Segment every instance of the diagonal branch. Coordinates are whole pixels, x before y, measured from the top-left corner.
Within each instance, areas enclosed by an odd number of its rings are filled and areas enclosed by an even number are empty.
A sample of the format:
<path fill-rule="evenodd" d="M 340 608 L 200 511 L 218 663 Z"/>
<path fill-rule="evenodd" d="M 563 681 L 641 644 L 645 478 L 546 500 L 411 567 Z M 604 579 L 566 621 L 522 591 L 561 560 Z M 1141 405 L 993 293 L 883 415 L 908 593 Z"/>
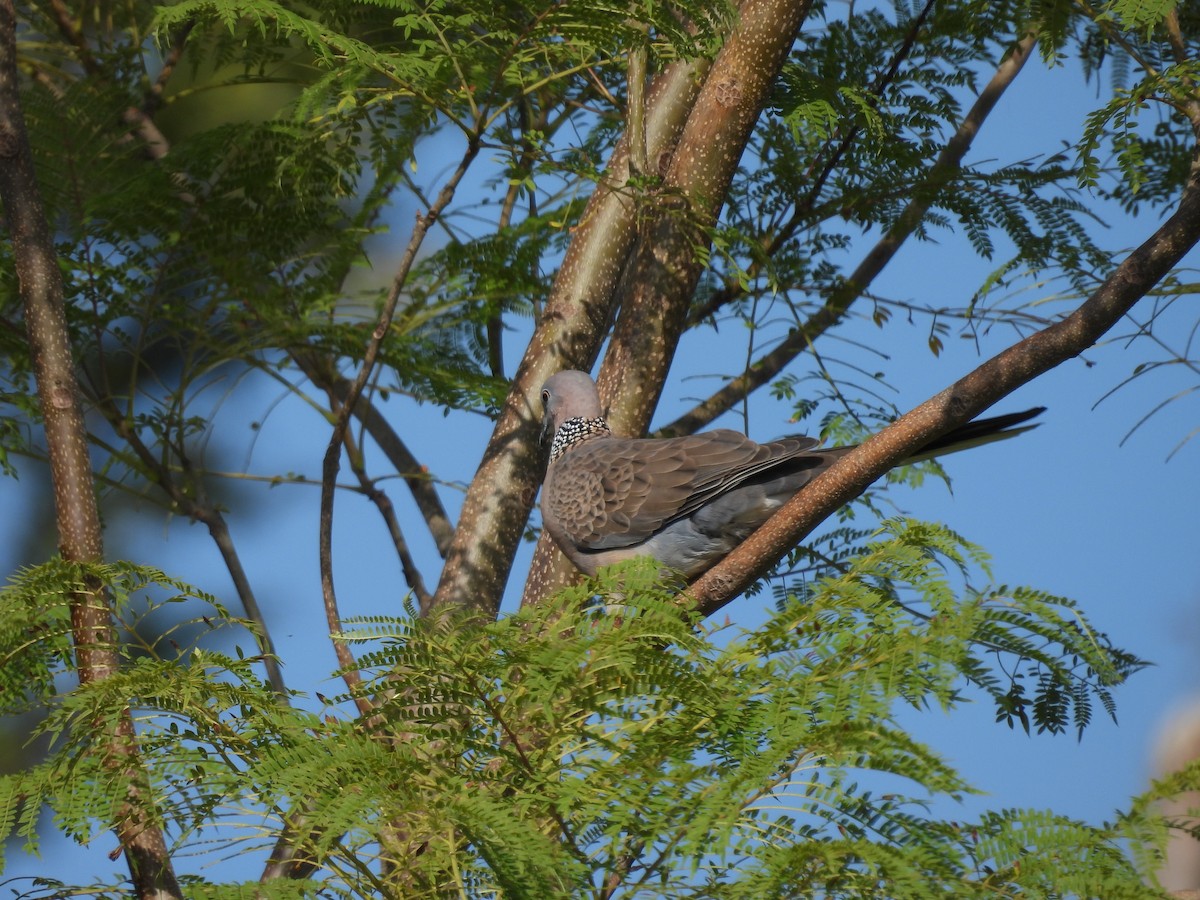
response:
<path fill-rule="evenodd" d="M 176 447 L 176 453 L 195 491 L 189 492 L 177 482 L 167 462 L 157 457 L 141 438 L 127 417 L 122 414 L 109 396 L 95 404 L 116 432 L 129 446 L 145 468 L 146 472 L 180 512 L 206 526 L 226 566 L 246 616 L 257 628 L 256 634 L 268 680 L 273 690 L 282 699 L 287 697 L 287 690 L 268 627 L 223 515 L 214 505 L 206 501 L 202 485 L 181 448 Z"/>
<path fill-rule="evenodd" d="M 687 311 L 704 266 L 702 248 L 706 247 L 738 165 L 776 77 L 810 8 L 808 0 L 745 0 L 740 6 L 738 23 L 718 53 L 663 175 L 663 189 L 645 200 L 642 211 L 644 223 L 636 249 L 625 268 L 621 284 L 622 308 L 596 381 L 611 424 L 618 434 L 643 434 L 651 418 L 684 327 Z M 546 535 L 542 535 L 521 603 L 538 603 L 578 575 Z"/>
<path fill-rule="evenodd" d="M 336 656 L 343 671 L 343 678 L 353 695 L 361 679 L 354 667 L 355 661 L 349 647 L 335 636 L 341 633 L 341 619 L 333 583 L 332 544 L 333 513 L 336 482 L 346 430 L 375 366 L 383 341 L 387 335 L 403 289 L 417 254 L 430 228 L 452 200 L 459 185 L 480 150 L 480 134 L 476 132 L 468 136 L 467 146 L 457 167 L 440 191 L 433 205 L 424 214 L 419 214 L 375 326 L 365 349 L 363 361 L 339 408 L 323 461 L 319 529 L 319 563 L 324 606 Z M 362 715 L 370 713 L 370 702 L 363 697 L 355 700 Z"/>
<path fill-rule="evenodd" d="M 809 190 L 805 196 L 797 201 L 792 218 L 780 231 L 784 234 L 790 233 L 810 214 L 826 184 L 836 170 L 840 162 L 861 132 L 862 126 L 856 120 L 840 137 L 820 169 L 816 170 L 817 159 L 810 167 L 809 172 L 817 171 Z M 887 87 L 894 82 L 902 66 L 917 45 L 918 38 L 935 5 L 935 0 L 926 0 L 924 7 L 910 22 L 899 47 L 892 55 L 886 67 L 881 71 L 867 90 L 868 97 L 874 100 L 873 105 L 878 106 Z"/>
<path fill-rule="evenodd" d="M 70 345 L 61 272 L 36 179 L 18 89 L 15 9 L 12 0 L 0 0 L 0 192 L 20 286 L 54 489 L 56 519 L 63 559 L 85 565 L 102 561 L 102 535 L 78 385 Z M 148 777 L 140 761 L 131 713 L 125 708 L 107 732 L 96 734 L 96 743 L 118 783 L 124 783 L 125 798 L 116 805 L 112 826 L 118 835 L 138 897 L 148 900 L 181 898 L 162 830 L 157 825 Z M 73 593 L 70 602 L 72 634 L 81 686 L 116 676 L 120 660 L 109 597 L 98 580 L 85 579 L 85 586 Z"/>
<path fill-rule="evenodd" d="M 427 526 L 440 555 L 444 558 L 449 548 L 453 530 L 449 517 L 430 479 L 425 476 L 423 467 L 380 410 L 364 396 L 360 396 L 352 413 L 403 479 Z M 328 360 L 322 360 L 316 354 L 292 350 L 288 352 L 306 377 L 340 404 L 344 403 L 352 387 L 352 382 L 338 374 Z"/>
<path fill-rule="evenodd" d="M 609 163 L 576 228 L 548 301 L 515 375 L 512 386 L 463 505 L 451 550 L 433 599 L 433 610 L 445 604 L 475 607 L 494 616 L 537 491 L 543 465 L 537 396 L 545 379 L 562 368 L 591 368 L 616 307 L 618 279 L 634 243 L 636 221 L 635 206 L 627 190 L 629 171 L 627 140 L 621 139 L 613 151 Z M 709 63 L 701 59 L 674 63 L 653 81 L 647 100 L 647 152 L 652 169 L 659 158 L 667 158 L 694 101 L 699 79 Z"/>
<path fill-rule="evenodd" d="M 1027 61 L 1036 42 L 1036 34 L 1030 33 L 1025 36 L 1003 60 L 931 167 L 926 178 L 914 189 L 914 196 L 888 231 L 868 253 L 850 276 L 833 290 L 822 307 L 799 327 L 793 330 L 772 350 L 693 409 L 656 431 L 655 437 L 671 437 L 695 433 L 742 402 L 748 395 L 774 378 L 821 335 L 838 324 L 853 303 L 860 298 L 917 228 L 932 204 L 933 198 L 952 181 L 984 122 Z"/>
<path fill-rule="evenodd" d="M 416 598 L 421 609 L 429 605 L 429 594 L 420 571 L 409 549 L 391 500 L 377 485 L 367 472 L 362 451 L 347 428 L 344 432 L 344 443 L 350 467 L 358 481 L 363 494 L 376 507 L 384 521 L 401 565 L 405 579 Z M 337 409 L 338 401 L 332 391 L 328 394 L 333 409 Z"/>
<path fill-rule="evenodd" d="M 142 142 L 148 155 L 153 159 L 160 159 L 167 154 L 170 145 L 168 140 L 151 118 L 160 100 L 165 81 L 173 71 L 191 26 L 178 32 L 172 52 L 165 61 L 166 65 L 158 80 L 154 84 L 142 108 L 130 104 L 122 113 L 122 120 L 132 128 Z M 81 66 L 85 73 L 92 77 L 107 80 L 100 63 L 64 0 L 50 0 L 54 20 L 64 38 L 74 47 Z"/>
<path fill-rule="evenodd" d="M 1070 315 L 1013 345 L 924 403 L 838 461 L 797 494 L 763 526 L 719 564 L 702 576 L 688 589 L 687 596 L 705 615 L 717 611 L 751 584 L 816 528 L 825 518 L 858 495 L 905 456 L 956 425 L 962 424 L 1017 388 L 1093 346 L 1200 241 L 1200 156 L 1195 157 L 1176 212 L 1148 239 L 1133 251 L 1086 301 Z"/>
<path fill-rule="evenodd" d="M 181 60 L 188 38 L 196 24 L 196 20 L 192 20 L 172 33 L 170 41 L 170 49 L 162 61 L 161 68 L 146 92 L 139 112 L 147 119 L 152 119 L 162 105 L 167 84 Z"/>

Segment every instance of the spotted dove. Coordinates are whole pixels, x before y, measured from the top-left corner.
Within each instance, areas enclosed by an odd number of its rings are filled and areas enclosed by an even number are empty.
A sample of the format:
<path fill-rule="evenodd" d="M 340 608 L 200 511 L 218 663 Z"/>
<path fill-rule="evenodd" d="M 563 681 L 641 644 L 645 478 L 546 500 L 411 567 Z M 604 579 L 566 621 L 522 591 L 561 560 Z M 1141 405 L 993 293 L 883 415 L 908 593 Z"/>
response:
<path fill-rule="evenodd" d="M 544 431 L 554 436 L 541 501 L 543 525 L 563 552 L 584 574 L 595 574 L 598 568 L 638 556 L 649 556 L 689 579 L 712 567 L 769 518 L 776 509 L 852 447 L 817 448 L 818 440 L 798 435 L 760 444 L 735 431 L 724 429 L 669 439 L 631 439 L 614 436 L 606 423 L 595 384 L 585 372 L 567 370 L 553 375 L 543 387 Z M 1016 434 L 1033 426 L 1014 428 L 1044 411 L 1040 408 L 972 422 L 941 437 L 914 456 L 922 459 L 935 451 L 948 452 Z"/>

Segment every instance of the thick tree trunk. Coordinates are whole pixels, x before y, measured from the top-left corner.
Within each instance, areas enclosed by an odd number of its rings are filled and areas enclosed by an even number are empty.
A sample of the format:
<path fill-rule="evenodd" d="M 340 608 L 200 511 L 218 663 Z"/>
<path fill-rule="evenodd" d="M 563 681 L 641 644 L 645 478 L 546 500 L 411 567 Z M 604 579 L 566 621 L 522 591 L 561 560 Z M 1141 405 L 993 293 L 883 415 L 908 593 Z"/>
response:
<path fill-rule="evenodd" d="M 695 248 L 709 245 L 708 230 L 716 223 L 738 165 L 776 77 L 810 8 L 809 0 L 748 0 L 741 5 L 738 25 L 718 55 L 691 112 L 663 176 L 662 189 L 642 199 L 642 233 L 621 279 L 621 312 L 597 380 L 610 425 L 619 434 L 644 435 L 661 394 L 704 264 Z M 521 603 L 538 603 L 578 575 L 546 535 L 542 535 Z"/>
<path fill-rule="evenodd" d="M 96 563 L 102 560 L 102 539 L 85 428 L 67 330 L 62 278 L 35 177 L 20 101 L 16 60 L 16 15 L 12 0 L 0 0 L 0 196 L 14 253 L 42 415 L 54 495 L 60 551 L 64 559 L 80 564 Z M 126 709 L 114 726 L 98 723 L 94 744 L 109 764 L 113 778 L 127 783 L 127 797 L 114 824 L 139 898 L 181 898 L 161 830 L 152 821 L 155 809 L 138 758 L 132 718 Z M 82 686 L 111 677 L 119 668 L 117 639 L 105 590 L 95 581 L 71 597 L 71 620 L 79 679 Z"/>
<path fill-rule="evenodd" d="M 505 404 L 466 497 L 431 609 L 447 604 L 471 606 L 492 617 L 497 613 L 510 568 L 536 495 L 546 457 L 540 443 L 540 389 L 547 377 L 564 368 L 591 368 L 611 321 L 617 302 L 617 287 L 636 235 L 636 207 L 626 188 L 630 172 L 627 142 L 621 140 L 614 151 L 604 178 L 589 202 L 573 238 L 544 311 L 518 369 Z M 697 94 L 703 60 L 673 65 L 656 78 L 649 92 L 646 120 L 647 151 L 651 161 L 671 152 Z"/>

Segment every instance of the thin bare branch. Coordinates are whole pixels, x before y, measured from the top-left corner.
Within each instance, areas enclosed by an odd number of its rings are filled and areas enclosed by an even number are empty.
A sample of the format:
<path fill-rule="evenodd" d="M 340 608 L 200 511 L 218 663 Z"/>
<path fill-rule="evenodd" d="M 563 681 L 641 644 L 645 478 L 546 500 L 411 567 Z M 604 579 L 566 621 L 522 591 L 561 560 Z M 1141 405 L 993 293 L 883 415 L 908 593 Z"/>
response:
<path fill-rule="evenodd" d="M 341 632 L 341 619 L 333 582 L 332 535 L 335 490 L 344 438 L 351 417 L 373 372 L 383 341 L 388 334 L 397 305 L 418 251 L 429 229 L 453 199 L 458 186 L 474 161 L 480 149 L 479 134 L 470 135 L 462 158 L 454 172 L 443 186 L 433 205 L 424 213 L 418 215 L 409 241 L 395 274 L 375 327 L 365 349 L 363 361 L 343 400 L 335 421 L 323 461 L 319 529 L 319 562 L 323 597 L 328 627 L 334 638 L 334 649 L 343 671 L 343 679 L 353 695 L 362 679 L 354 669 L 355 661 L 347 645 L 335 637 Z M 369 701 L 358 696 L 356 702 L 363 713 L 369 712 Z"/>
<path fill-rule="evenodd" d="M 695 433 L 735 406 L 751 393 L 775 377 L 822 334 L 839 323 L 850 307 L 869 287 L 916 229 L 928 210 L 937 190 L 951 181 L 984 122 L 1025 64 L 1036 42 L 1036 35 L 1028 34 L 1002 62 L 937 158 L 911 200 L 889 230 L 868 253 L 848 278 L 832 291 L 822 307 L 799 327 L 793 330 L 772 350 L 697 406 L 656 432 L 654 436 L 669 437 Z"/>
<path fill-rule="evenodd" d="M 393 468 L 403 479 L 424 519 L 440 555 L 444 558 L 449 548 L 453 535 L 453 527 L 431 479 L 426 475 L 426 471 L 379 409 L 365 397 L 360 396 L 352 413 L 388 459 Z M 291 355 L 301 370 L 314 384 L 332 397 L 340 404 L 345 403 L 353 383 L 334 371 L 331 364 L 310 354 L 293 351 Z"/>
<path fill-rule="evenodd" d="M 1013 390 L 1094 345 L 1200 241 L 1200 158 L 1195 157 L 1176 212 L 1124 260 L 1103 284 L 1070 315 L 1013 345 L 921 405 L 847 455 L 805 487 L 733 553 L 690 586 L 686 597 L 706 614 L 711 614 L 744 590 L 839 507 L 853 499 L 900 460 L 944 432 L 971 419 Z"/>
<path fill-rule="evenodd" d="M 420 608 L 425 609 L 428 605 L 430 597 L 422 576 L 409 550 L 390 498 L 380 489 L 367 473 L 361 448 L 357 446 L 349 429 L 344 431 L 344 443 L 351 470 L 359 482 L 363 494 L 375 505 L 386 525 L 407 583 L 417 598 Z M 336 401 L 331 392 L 330 399 L 336 410 Z"/>

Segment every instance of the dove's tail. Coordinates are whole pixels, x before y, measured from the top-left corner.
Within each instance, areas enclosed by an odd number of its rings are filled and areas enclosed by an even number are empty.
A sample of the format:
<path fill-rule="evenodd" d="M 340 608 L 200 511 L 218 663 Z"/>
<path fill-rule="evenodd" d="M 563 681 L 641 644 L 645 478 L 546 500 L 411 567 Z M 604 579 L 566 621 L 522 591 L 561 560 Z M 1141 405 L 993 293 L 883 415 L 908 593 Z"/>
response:
<path fill-rule="evenodd" d="M 912 456 L 905 460 L 905 464 L 917 462 L 994 442 L 1011 438 L 1038 427 L 1039 423 L 1025 424 L 1045 411 L 1045 407 L 1037 407 L 1025 411 L 975 420 L 952 430 L 936 439 Z"/>

